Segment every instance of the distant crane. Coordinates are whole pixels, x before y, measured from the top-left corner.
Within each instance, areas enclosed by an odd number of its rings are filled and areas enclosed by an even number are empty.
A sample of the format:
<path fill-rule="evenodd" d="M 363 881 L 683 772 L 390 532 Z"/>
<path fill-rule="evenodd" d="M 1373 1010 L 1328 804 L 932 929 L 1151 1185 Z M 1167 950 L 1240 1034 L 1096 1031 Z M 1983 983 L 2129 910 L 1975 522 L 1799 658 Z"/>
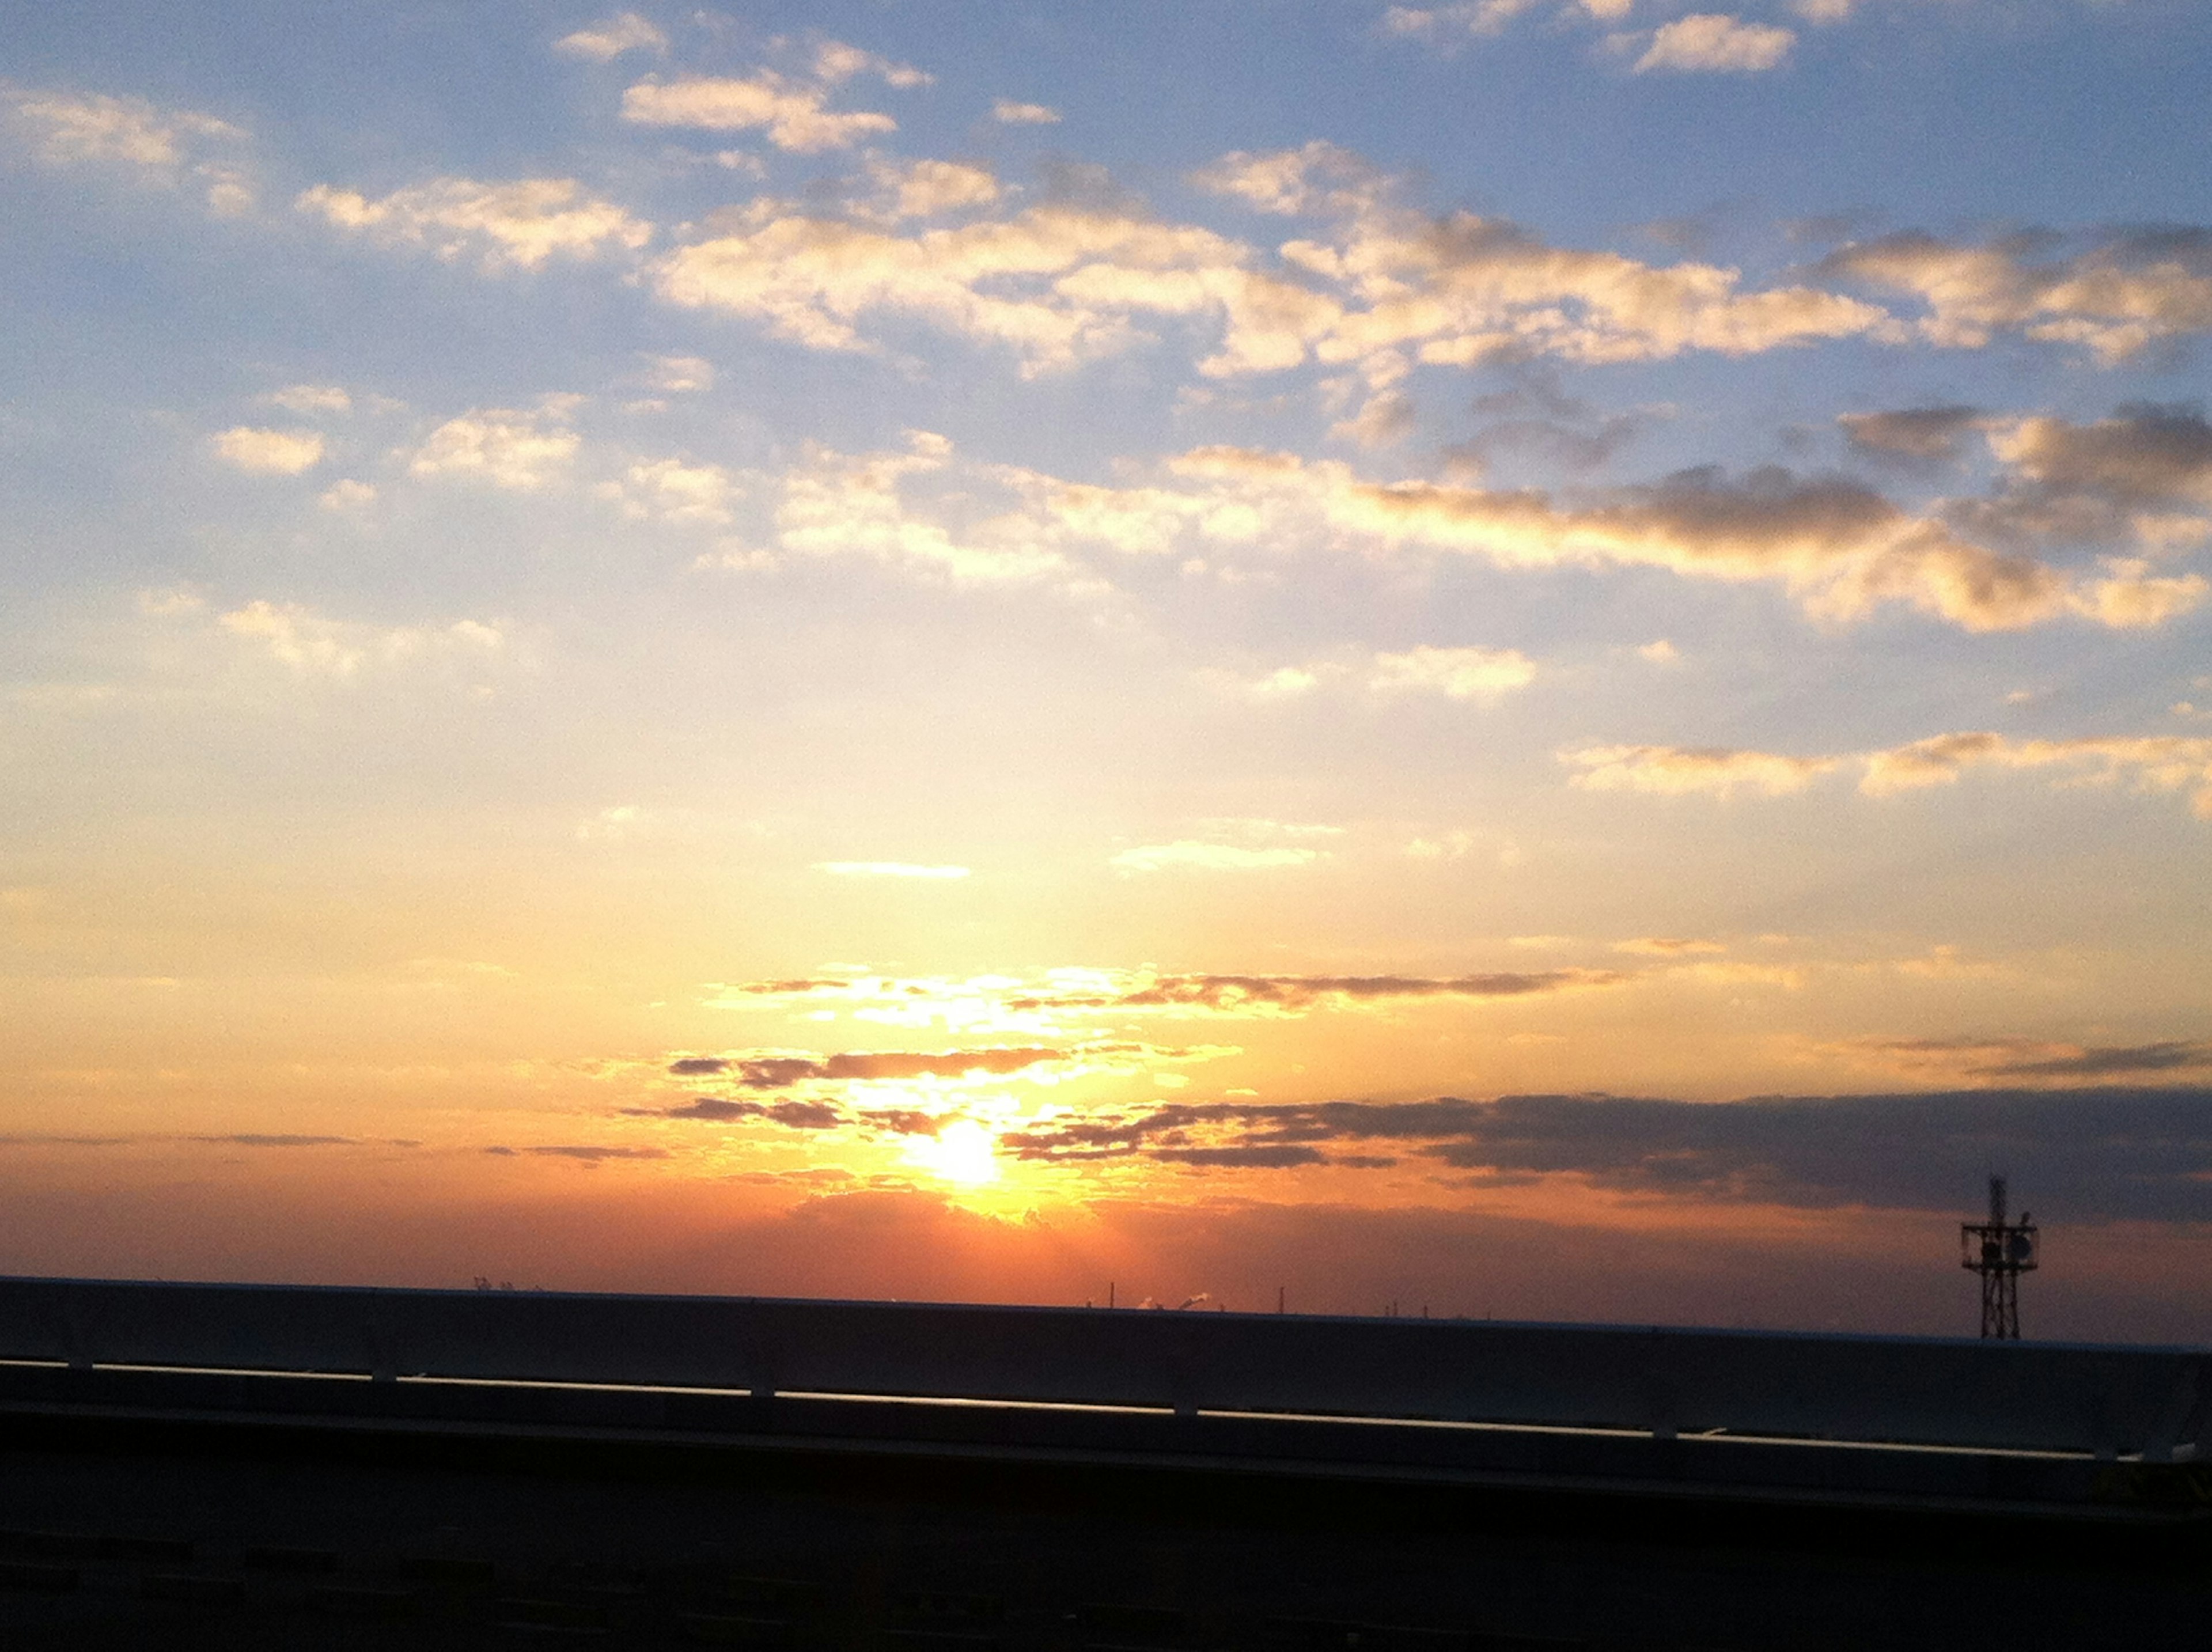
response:
<path fill-rule="evenodd" d="M 2018 1276 L 2037 1267 L 2038 1230 L 2024 1209 L 2017 1224 L 2007 1222 L 2007 1184 L 2004 1177 L 1992 1175 L 1989 1180 L 1989 1211 L 1987 1222 L 1961 1224 L 1961 1264 L 1981 1278 L 1981 1336 L 1984 1339 L 2018 1339 L 2021 1336 L 2018 1302 Z"/>

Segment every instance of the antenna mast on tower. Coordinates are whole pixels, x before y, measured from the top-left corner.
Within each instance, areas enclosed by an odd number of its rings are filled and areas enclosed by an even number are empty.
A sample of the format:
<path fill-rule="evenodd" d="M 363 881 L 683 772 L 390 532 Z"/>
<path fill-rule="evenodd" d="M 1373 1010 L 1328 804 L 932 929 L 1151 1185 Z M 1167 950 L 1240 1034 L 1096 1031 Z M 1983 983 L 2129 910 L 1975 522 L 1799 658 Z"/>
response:
<path fill-rule="evenodd" d="M 2017 1294 L 2019 1275 L 2037 1267 L 2038 1230 L 2026 1210 L 2016 1224 L 2007 1221 L 2007 1182 L 2003 1176 L 1991 1175 L 1989 1181 L 1989 1215 L 1986 1224 L 1961 1224 L 1962 1266 L 1978 1274 L 1981 1280 L 1981 1336 L 1984 1339 L 2018 1339 L 2021 1336 Z"/>

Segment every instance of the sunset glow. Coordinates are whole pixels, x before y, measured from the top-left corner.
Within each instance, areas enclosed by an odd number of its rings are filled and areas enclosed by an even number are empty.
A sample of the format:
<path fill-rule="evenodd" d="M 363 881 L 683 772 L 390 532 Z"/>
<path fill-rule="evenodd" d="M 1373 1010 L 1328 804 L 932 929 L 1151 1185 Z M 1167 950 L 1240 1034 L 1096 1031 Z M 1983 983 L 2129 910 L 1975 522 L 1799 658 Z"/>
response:
<path fill-rule="evenodd" d="M 1724 15 L 1685 0 L 604 9 L 557 3 L 336 9 L 97 3 L 14 9 L 0 87 L 5 603 L 0 603 L 0 1271 L 1050 1300 L 1100 1297 L 1338 1308 L 1942 1330 L 1974 1323 L 1947 1234 L 2001 1170 L 2045 1224 L 2031 1331 L 2197 1339 L 2212 1303 L 2212 185 L 2199 140 L 2212 15 L 2185 0 L 1744 0 Z"/>

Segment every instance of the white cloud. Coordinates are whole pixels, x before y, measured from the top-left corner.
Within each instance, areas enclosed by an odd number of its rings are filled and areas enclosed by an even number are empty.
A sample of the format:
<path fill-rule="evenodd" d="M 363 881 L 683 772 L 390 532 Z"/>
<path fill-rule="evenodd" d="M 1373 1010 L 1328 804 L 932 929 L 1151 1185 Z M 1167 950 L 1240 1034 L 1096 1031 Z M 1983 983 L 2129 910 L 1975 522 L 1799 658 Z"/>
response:
<path fill-rule="evenodd" d="M 565 423 L 572 398 L 552 398 L 536 410 L 477 409 L 437 427 L 410 460 L 410 473 L 419 477 L 458 477 L 481 480 L 513 491 L 538 491 L 551 487 L 565 474 L 580 444 L 580 437 Z"/>
<path fill-rule="evenodd" d="M 929 865 L 886 861 L 832 861 L 817 863 L 813 869 L 836 876 L 878 878 L 938 881 L 957 881 L 971 876 L 971 868 L 957 865 Z"/>
<path fill-rule="evenodd" d="M 443 628 L 381 628 L 329 619 L 300 605 L 258 600 L 220 616 L 217 623 L 225 633 L 261 647 L 274 659 L 301 675 L 349 678 L 368 665 L 390 665 L 434 653 L 458 653 L 477 659 L 498 653 L 506 641 L 497 628 L 467 619 Z"/>
<path fill-rule="evenodd" d="M 263 428 L 240 426 L 219 433 L 209 439 L 219 459 L 251 475 L 298 475 L 319 463 L 325 453 L 325 439 L 319 432 Z"/>
<path fill-rule="evenodd" d="M 1381 25 L 1386 32 L 1403 35 L 1431 36 L 1443 33 L 1486 35 L 1498 33 L 1512 20 L 1536 8 L 1542 0 L 1462 0 L 1459 3 L 1426 9 L 1392 4 L 1383 14 Z"/>
<path fill-rule="evenodd" d="M 868 170 L 878 192 L 868 206 L 871 215 L 884 221 L 927 218 L 996 203 L 1003 192 L 997 178 L 986 168 L 966 164 L 926 159 L 911 161 L 877 160 Z"/>
<path fill-rule="evenodd" d="M 1059 111 L 1048 106 L 1000 98 L 994 100 L 993 106 L 993 118 L 1002 125 L 1036 125 L 1058 124 L 1062 118 Z"/>
<path fill-rule="evenodd" d="M 1174 842 L 1137 847 L 1114 855 L 1108 864 L 1124 872 L 1152 872 L 1172 869 L 1233 872 L 1284 869 L 1307 865 L 1322 858 L 1322 851 L 1299 845 L 1252 846 L 1178 839 Z"/>
<path fill-rule="evenodd" d="M 1639 792 L 1667 795 L 1704 793 L 1728 799 L 1741 789 L 1771 797 L 1802 792 L 1814 780 L 1839 768 L 1841 758 L 1790 756 L 1753 750 L 1651 745 L 1618 745 L 1589 748 L 1560 754 L 1560 761 L 1579 769 L 1570 783 L 1590 790 Z"/>
<path fill-rule="evenodd" d="M 1528 685 L 1536 677 L 1536 665 L 1518 651 L 1466 647 L 1450 648 L 1421 646 L 1406 653 L 1376 655 L 1369 683 L 1371 689 L 1382 693 L 1432 692 L 1454 699 L 1492 700 Z"/>
<path fill-rule="evenodd" d="M 324 509 L 336 513 L 351 512 L 364 509 L 374 501 L 377 495 L 377 489 L 372 484 L 355 479 L 341 479 L 319 496 L 319 502 Z"/>
<path fill-rule="evenodd" d="M 345 389 L 337 386 L 301 384 L 269 392 L 263 399 L 271 404 L 303 416 L 321 412 L 343 413 L 351 410 L 352 398 Z"/>
<path fill-rule="evenodd" d="M 371 201 L 359 193 L 320 184 L 303 192 L 295 203 L 298 210 L 320 216 L 334 227 L 392 244 L 427 246 L 444 259 L 474 252 L 487 272 L 509 268 L 536 269 L 556 254 L 587 260 L 615 249 L 636 251 L 651 240 L 653 227 L 610 201 L 587 195 L 574 179 L 532 179 L 496 185 L 457 177 L 437 179 Z"/>
<path fill-rule="evenodd" d="M 17 113 L 40 132 L 39 154 L 53 165 L 88 161 L 120 161 L 149 170 L 168 172 L 181 165 L 189 137 L 236 139 L 246 136 L 239 128 L 213 117 L 182 110 L 163 111 L 141 98 L 28 90 L 14 93 L 10 100 Z"/>
<path fill-rule="evenodd" d="M 623 101 L 623 118 L 636 124 L 720 131 L 763 130 L 775 147 L 799 154 L 850 147 L 870 136 L 896 131 L 897 122 L 887 114 L 872 112 L 833 112 L 825 108 L 828 88 L 790 80 L 765 70 L 750 79 L 689 77 L 666 83 L 649 79 L 628 88 Z"/>
<path fill-rule="evenodd" d="M 713 388 L 717 374 L 713 363 L 702 357 L 682 355 L 649 355 L 648 378 L 653 388 L 672 395 L 703 392 Z"/>
<path fill-rule="evenodd" d="M 730 507 L 739 492 L 727 471 L 712 464 L 688 465 L 672 458 L 630 465 L 621 481 L 601 484 L 600 494 L 620 502 L 625 513 L 635 519 L 722 526 L 731 520 Z"/>
<path fill-rule="evenodd" d="M 566 55 L 603 64 L 633 50 L 665 51 L 668 45 L 667 36 L 656 26 L 635 12 L 626 11 L 556 39 L 554 49 Z"/>
<path fill-rule="evenodd" d="M 1647 50 L 1634 65 L 1636 74 L 1652 71 L 1755 73 L 1774 69 L 1785 58 L 1796 37 L 1789 28 L 1746 22 L 1728 15 L 1693 13 L 1658 27 Z"/>
<path fill-rule="evenodd" d="M 2065 786 L 2127 784 L 2144 793 L 2189 793 L 2193 813 L 2212 821 L 2212 738 L 2175 736 L 2106 736 L 2018 739 L 1984 730 L 1938 735 L 1899 746 L 1863 752 L 1813 756 L 1787 756 L 1751 750 L 1686 748 L 1657 745 L 1601 747 L 1561 752 L 1560 761 L 1579 770 L 1571 783 L 1588 789 L 1730 797 L 1740 790 L 1772 797 L 1800 792 L 1819 779 L 1853 767 L 1861 773 L 1857 789 L 1871 798 L 1955 784 L 1969 769 L 2054 770 Z"/>
<path fill-rule="evenodd" d="M 897 63 L 853 46 L 833 40 L 824 40 L 817 46 L 814 57 L 814 73 L 825 83 L 833 85 L 863 74 L 877 76 L 893 88 L 903 89 L 933 85 L 935 77 L 914 65 Z"/>
<path fill-rule="evenodd" d="M 0 93 L 33 137 L 34 153 L 47 165 L 112 163 L 132 168 L 142 181 L 177 187 L 189 178 L 203 187 L 209 208 L 216 216 L 234 217 L 252 210 L 256 197 L 248 174 L 234 164 L 193 158 L 203 141 L 232 144 L 247 137 L 242 130 L 219 118 L 188 110 L 161 109 L 143 99 L 27 89 L 10 91 L 0 86 Z"/>
<path fill-rule="evenodd" d="M 2031 238 L 2021 237 L 1980 245 L 1948 242 L 1915 231 L 1844 246 L 1823 262 L 1824 271 L 1917 296 L 1929 307 L 1917 330 L 1928 341 L 1949 348 L 1982 349 L 1997 331 L 2014 330 L 2040 342 L 2081 345 L 2106 366 L 2125 361 L 2161 340 L 2212 330 L 2212 241 L 2200 231 L 2151 229 L 2112 233 L 2071 255 L 2038 261 Z"/>

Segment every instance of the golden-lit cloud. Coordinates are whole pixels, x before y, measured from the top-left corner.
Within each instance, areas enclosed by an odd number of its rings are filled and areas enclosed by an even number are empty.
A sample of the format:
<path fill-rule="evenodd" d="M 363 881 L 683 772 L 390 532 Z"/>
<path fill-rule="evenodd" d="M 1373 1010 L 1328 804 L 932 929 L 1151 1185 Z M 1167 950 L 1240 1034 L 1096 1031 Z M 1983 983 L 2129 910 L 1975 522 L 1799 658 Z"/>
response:
<path fill-rule="evenodd" d="M 1056 125 L 1063 118 L 1058 111 L 1048 106 L 1000 98 L 993 103 L 993 118 L 1003 125 Z"/>
<path fill-rule="evenodd" d="M 1796 42 L 1796 35 L 1787 28 L 1745 21 L 1724 14 L 1700 13 L 1680 17 L 1659 27 L 1632 70 L 1638 74 L 1654 71 L 1741 73 L 1758 73 L 1778 67 Z"/>
<path fill-rule="evenodd" d="M 619 480 L 603 483 L 597 490 L 600 495 L 619 503 L 625 514 L 635 519 L 690 525 L 721 525 L 728 524 L 740 489 L 724 468 L 712 464 L 690 464 L 672 458 L 632 463 Z"/>
<path fill-rule="evenodd" d="M 222 630 L 265 652 L 268 657 L 304 676 L 350 678 L 368 666 L 396 665 L 411 659 L 444 653 L 477 660 L 497 656 L 505 647 L 505 638 L 498 628 L 468 619 L 446 626 L 386 628 L 331 619 L 301 605 L 258 600 L 218 616 Z"/>
<path fill-rule="evenodd" d="M 1708 794 L 1727 799 L 1743 790 L 1771 798 L 1801 792 L 1818 778 L 1841 767 L 1841 758 L 1791 756 L 1752 750 L 1652 745 L 1616 745 L 1589 748 L 1562 753 L 1561 760 L 1578 770 L 1570 783 L 1588 790 L 1640 792 L 1664 795 Z"/>
<path fill-rule="evenodd" d="M 562 54 L 605 64 L 628 52 L 640 50 L 665 51 L 668 45 L 667 36 L 655 25 L 635 11 L 623 11 L 600 22 L 563 36 L 555 42 L 554 49 Z"/>
<path fill-rule="evenodd" d="M 830 86 L 793 80 L 769 70 L 746 78 L 687 77 L 667 82 L 648 78 L 629 88 L 623 99 L 622 118 L 635 124 L 722 131 L 759 130 L 778 149 L 805 155 L 851 147 L 866 138 L 897 130 L 894 118 L 880 112 L 829 110 Z"/>
<path fill-rule="evenodd" d="M 358 192 L 319 184 L 299 195 L 295 208 L 336 228 L 387 245 L 425 247 L 449 261 L 472 253 L 485 271 L 539 268 L 556 254 L 578 260 L 592 260 L 611 252 L 641 250 L 653 236 L 653 227 L 611 201 L 591 195 L 574 179 L 538 178 L 496 184 L 451 176 L 401 190 L 374 201 Z"/>
<path fill-rule="evenodd" d="M 481 481 L 508 491 L 530 492 L 549 489 L 565 476 L 581 444 L 581 437 L 565 422 L 574 402 L 573 398 L 554 397 L 534 410 L 477 409 L 439 425 L 410 459 L 409 473 L 419 478 L 453 478 Z"/>
<path fill-rule="evenodd" d="M 1459 700 L 1491 701 L 1528 685 L 1536 677 L 1536 665 L 1517 650 L 1420 646 L 1405 653 L 1376 654 L 1368 685 L 1381 693 L 1429 692 Z"/>
<path fill-rule="evenodd" d="M 269 404 L 306 416 L 321 413 L 347 413 L 353 408 L 353 396 L 343 386 L 299 383 L 269 393 L 263 399 Z"/>
<path fill-rule="evenodd" d="M 160 107 L 139 97 L 0 87 L 0 98 L 11 108 L 39 160 L 52 167 L 107 164 L 126 167 L 142 183 L 175 187 L 190 180 L 203 190 L 208 208 L 217 217 L 234 217 L 252 210 L 256 198 L 252 179 L 235 162 L 200 158 L 204 143 L 232 149 L 248 135 L 234 125 L 193 110 Z"/>
<path fill-rule="evenodd" d="M 960 865 L 923 864 L 889 861 L 841 861 L 819 862 L 815 869 L 836 876 L 941 881 L 965 879 L 971 875 L 971 868 Z"/>
<path fill-rule="evenodd" d="M 1233 844 L 1182 839 L 1167 843 L 1140 846 L 1115 854 L 1108 864 L 1124 872 L 1151 872 L 1170 870 L 1244 872 L 1309 866 L 1322 857 L 1324 852 L 1307 846 Z"/>
<path fill-rule="evenodd" d="M 1562 752 L 1560 760 L 1577 770 L 1571 784 L 1591 790 L 1632 791 L 1674 795 L 1703 793 L 1727 799 L 1741 790 L 1771 797 L 1799 793 L 1823 776 L 1856 767 L 1861 793 L 1878 798 L 1953 783 L 1975 768 L 2057 772 L 2063 784 L 2126 785 L 2142 793 L 2187 792 L 2197 816 L 2212 820 L 2212 738 L 2174 736 L 2119 736 L 2017 739 L 1986 731 L 1942 734 L 1895 747 L 1860 753 L 1812 756 L 1790 756 L 1756 750 L 1645 745 L 1595 747 Z"/>
<path fill-rule="evenodd" d="M 2039 260 L 2033 238 L 2021 237 L 1979 244 L 1947 241 L 1921 232 L 1906 232 L 1844 246 L 1825 261 L 1822 272 L 1919 298 L 1928 311 L 1918 329 L 1929 342 L 1950 348 L 1981 348 L 2000 331 L 2016 331 L 2040 342 L 2079 344 L 2109 366 L 2136 355 L 2154 343 L 2212 329 L 2212 231 L 2184 228 L 2115 232 L 2069 256 Z"/>
<path fill-rule="evenodd" d="M 216 453 L 225 463 L 252 475 L 295 476 L 318 465 L 325 455 L 325 439 L 319 433 L 309 430 L 274 429 L 240 426 L 216 434 L 209 440 Z"/>

